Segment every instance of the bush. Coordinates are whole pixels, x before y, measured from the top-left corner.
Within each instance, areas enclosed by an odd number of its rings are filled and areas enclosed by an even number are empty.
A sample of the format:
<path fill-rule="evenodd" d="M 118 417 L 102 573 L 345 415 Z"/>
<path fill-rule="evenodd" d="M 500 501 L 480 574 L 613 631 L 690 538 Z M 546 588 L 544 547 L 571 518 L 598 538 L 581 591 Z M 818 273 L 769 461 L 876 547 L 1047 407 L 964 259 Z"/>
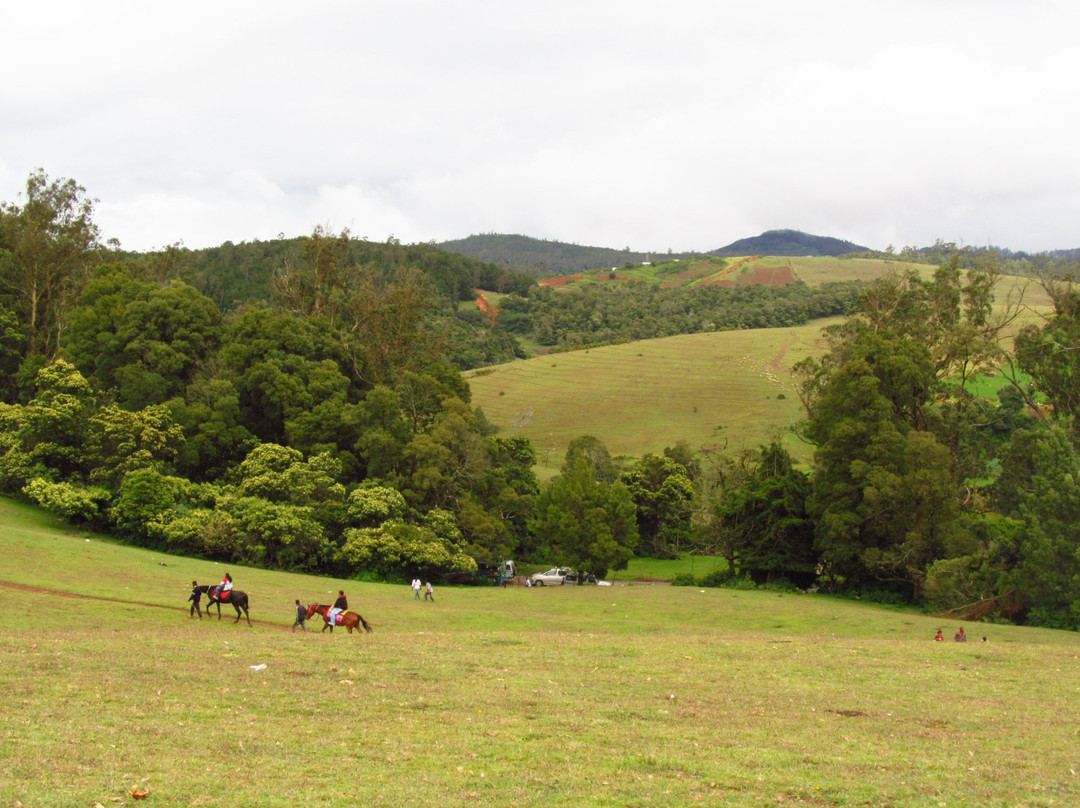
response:
<path fill-rule="evenodd" d="M 748 578 L 731 577 L 721 584 L 724 588 L 745 591 L 750 591 L 759 589 L 758 585 Z"/>
<path fill-rule="evenodd" d="M 731 577 L 730 570 L 717 570 L 702 577 L 699 581 L 699 585 L 705 587 L 723 587 Z"/>
<path fill-rule="evenodd" d="M 705 587 L 719 587 L 740 590 L 756 590 L 758 587 L 753 581 L 745 577 L 740 577 L 730 569 L 724 569 L 715 571 L 704 576 L 699 581 L 699 585 Z"/>
<path fill-rule="evenodd" d="M 692 573 L 683 572 L 677 574 L 672 578 L 671 583 L 672 586 L 693 586 L 697 585 L 694 577 Z"/>
<path fill-rule="evenodd" d="M 780 576 L 761 586 L 761 588 L 770 591 L 797 593 L 803 593 L 801 589 L 784 576 Z"/>
<path fill-rule="evenodd" d="M 906 605 L 908 601 L 904 594 L 886 589 L 870 589 L 864 588 L 858 596 L 863 600 L 878 604 L 899 606 Z"/>

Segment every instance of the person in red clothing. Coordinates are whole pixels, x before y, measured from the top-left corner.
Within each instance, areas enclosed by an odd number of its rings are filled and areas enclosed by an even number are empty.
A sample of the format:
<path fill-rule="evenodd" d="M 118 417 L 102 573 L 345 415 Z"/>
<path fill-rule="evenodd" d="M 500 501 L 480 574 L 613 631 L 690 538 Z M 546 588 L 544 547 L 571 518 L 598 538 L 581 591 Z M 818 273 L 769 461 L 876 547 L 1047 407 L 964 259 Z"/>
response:
<path fill-rule="evenodd" d="M 226 573 L 221 583 L 218 588 L 217 596 L 218 600 L 223 601 L 227 600 L 229 596 L 229 592 L 233 589 L 233 580 L 230 573 Z"/>

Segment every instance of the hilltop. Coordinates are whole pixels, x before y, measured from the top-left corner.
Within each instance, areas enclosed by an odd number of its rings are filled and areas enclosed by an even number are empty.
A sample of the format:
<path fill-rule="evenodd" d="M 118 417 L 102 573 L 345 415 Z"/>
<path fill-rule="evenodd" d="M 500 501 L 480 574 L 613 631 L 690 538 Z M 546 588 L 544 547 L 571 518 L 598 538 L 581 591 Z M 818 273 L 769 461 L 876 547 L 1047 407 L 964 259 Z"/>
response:
<path fill-rule="evenodd" d="M 756 237 L 740 239 L 707 254 L 727 257 L 736 256 L 761 255 L 803 257 L 807 256 L 820 257 L 833 257 L 858 252 L 865 252 L 868 248 L 841 239 L 812 235 L 796 230 L 783 229 L 767 231 Z"/>
<path fill-rule="evenodd" d="M 440 249 L 492 264 L 507 266 L 542 278 L 598 269 L 608 269 L 630 263 L 635 265 L 654 260 L 661 255 L 670 258 L 687 257 L 693 253 L 644 252 L 604 247 L 586 246 L 519 235 L 485 234 L 438 243 Z"/>

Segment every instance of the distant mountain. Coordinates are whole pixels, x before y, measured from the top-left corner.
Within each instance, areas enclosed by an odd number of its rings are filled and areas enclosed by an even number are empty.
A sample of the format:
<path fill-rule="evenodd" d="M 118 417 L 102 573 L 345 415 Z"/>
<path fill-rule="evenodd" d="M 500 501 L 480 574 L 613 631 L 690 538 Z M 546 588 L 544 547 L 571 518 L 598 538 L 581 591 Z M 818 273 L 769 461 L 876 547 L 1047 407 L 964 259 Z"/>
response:
<path fill-rule="evenodd" d="M 482 234 L 436 244 L 442 250 L 530 273 L 535 277 L 552 277 L 598 269 L 607 269 L 624 266 L 627 262 L 637 265 L 645 261 L 652 261 L 659 257 L 680 258 L 691 254 L 636 252 L 625 249 L 585 246 L 518 235 L 494 234 Z"/>
<path fill-rule="evenodd" d="M 666 258 L 686 258 L 701 253 L 639 252 L 604 247 L 586 246 L 523 236 L 491 233 L 443 242 L 435 245 L 446 251 L 526 272 L 540 278 L 558 276 L 634 264 Z M 844 240 L 812 235 L 794 230 L 771 230 L 753 238 L 743 239 L 705 254 L 713 256 L 771 255 L 778 256 L 834 256 L 864 251 L 868 248 Z"/>
<path fill-rule="evenodd" d="M 816 236 L 794 230 L 769 230 L 756 237 L 741 239 L 707 254 L 715 256 L 737 256 L 758 255 L 781 256 L 836 256 L 856 252 L 863 252 L 869 249 L 848 241 L 829 237 Z"/>

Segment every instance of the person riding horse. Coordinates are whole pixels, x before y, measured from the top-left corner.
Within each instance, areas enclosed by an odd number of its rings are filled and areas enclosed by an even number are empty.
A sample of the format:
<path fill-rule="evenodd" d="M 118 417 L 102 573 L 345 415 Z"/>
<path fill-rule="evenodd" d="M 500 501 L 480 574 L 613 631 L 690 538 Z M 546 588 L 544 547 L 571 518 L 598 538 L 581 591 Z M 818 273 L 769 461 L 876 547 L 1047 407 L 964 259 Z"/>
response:
<path fill-rule="evenodd" d="M 339 590 L 339 595 L 326 617 L 327 622 L 331 625 L 335 625 L 335 619 L 338 614 L 348 610 L 348 604 L 347 599 L 343 590 Z"/>
<path fill-rule="evenodd" d="M 218 589 L 216 596 L 219 601 L 228 601 L 229 593 L 233 588 L 233 580 L 230 573 L 226 573 Z"/>

